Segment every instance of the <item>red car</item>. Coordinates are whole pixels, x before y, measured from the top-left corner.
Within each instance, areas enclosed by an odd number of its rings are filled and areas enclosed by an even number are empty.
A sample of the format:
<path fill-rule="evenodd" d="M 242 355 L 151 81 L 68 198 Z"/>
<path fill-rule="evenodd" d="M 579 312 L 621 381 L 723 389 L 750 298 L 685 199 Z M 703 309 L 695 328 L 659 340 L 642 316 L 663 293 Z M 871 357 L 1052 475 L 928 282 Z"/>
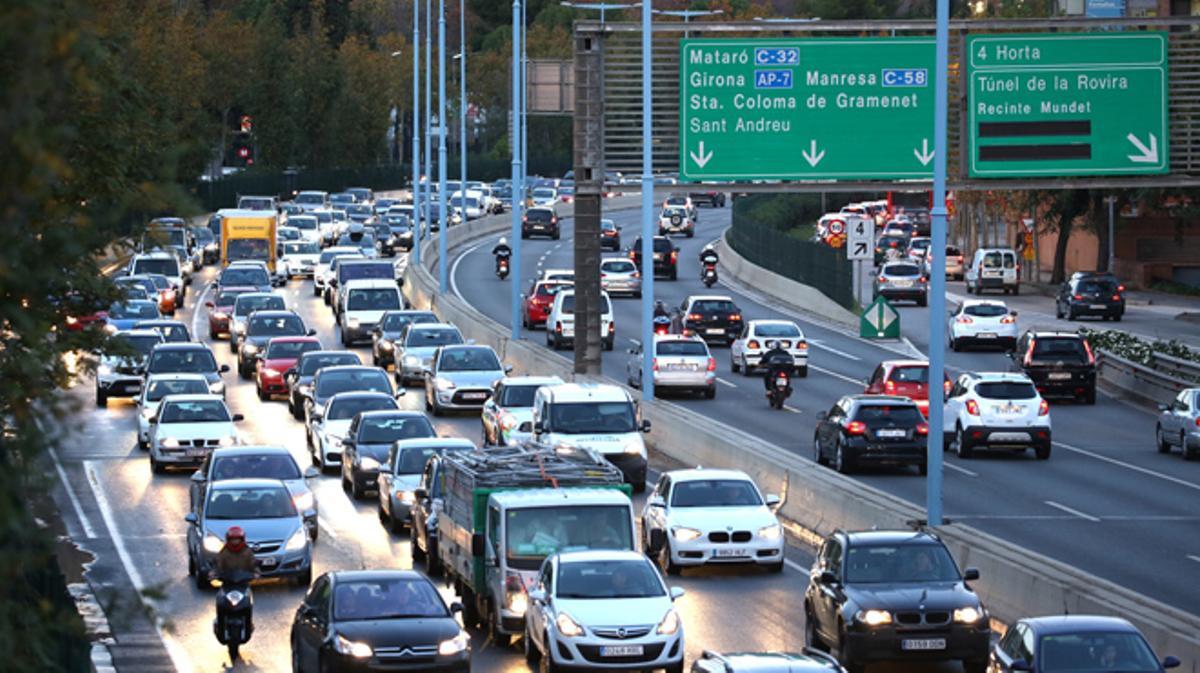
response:
<path fill-rule="evenodd" d="M 215 299 L 204 304 L 209 310 L 208 317 L 210 338 L 215 340 L 223 335 L 228 336 L 230 332 L 231 316 L 235 300 L 240 294 L 259 291 L 256 287 L 246 286 L 231 286 L 219 290 Z"/>
<path fill-rule="evenodd" d="M 255 378 L 257 393 L 260 400 L 266 401 L 277 395 L 288 395 L 289 391 L 284 374 L 295 365 L 304 352 L 321 350 L 321 344 L 316 337 L 292 337 L 275 337 L 268 342 L 262 357 L 257 361 Z"/>
<path fill-rule="evenodd" d="M 530 329 L 545 325 L 556 294 L 562 289 L 572 287 L 573 283 L 558 281 L 544 281 L 540 280 L 534 282 L 529 293 L 523 296 L 522 309 L 522 320 L 525 328 Z"/>
<path fill-rule="evenodd" d="M 865 393 L 871 394 L 899 395 L 912 399 L 917 405 L 923 415 L 928 416 L 928 362 L 913 360 L 888 360 L 880 363 L 866 383 Z M 944 382 L 944 391 L 948 391 L 951 385 L 948 377 Z"/>

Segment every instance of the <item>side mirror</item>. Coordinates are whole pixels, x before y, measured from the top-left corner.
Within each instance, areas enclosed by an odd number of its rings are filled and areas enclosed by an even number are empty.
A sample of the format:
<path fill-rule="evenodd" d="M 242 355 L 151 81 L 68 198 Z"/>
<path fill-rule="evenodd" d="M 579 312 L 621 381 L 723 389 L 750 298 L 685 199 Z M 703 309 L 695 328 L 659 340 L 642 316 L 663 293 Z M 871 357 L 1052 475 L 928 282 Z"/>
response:
<path fill-rule="evenodd" d="M 664 530 L 660 529 L 651 529 L 649 543 L 650 548 L 648 551 L 652 554 L 657 554 L 663 549 L 666 544 L 666 534 Z"/>
<path fill-rule="evenodd" d="M 1177 657 L 1173 656 L 1167 656 L 1162 662 L 1162 667 L 1165 669 L 1176 668 L 1181 665 L 1181 661 Z"/>
<path fill-rule="evenodd" d="M 648 498 L 647 502 L 648 506 L 653 507 L 665 507 L 665 503 L 664 498 L 660 495 L 656 494 Z"/>
<path fill-rule="evenodd" d="M 547 430 L 545 423 L 540 420 L 533 423 L 533 432 L 536 434 L 541 434 L 546 432 Z"/>
<path fill-rule="evenodd" d="M 399 387 L 394 394 L 394 397 L 397 398 L 404 397 L 407 393 L 407 389 L 403 387 Z"/>
<path fill-rule="evenodd" d="M 233 414 L 232 417 L 232 421 L 235 422 L 240 422 L 244 420 L 244 415 L 242 414 Z"/>
<path fill-rule="evenodd" d="M 314 467 L 310 466 L 304 470 L 303 477 L 306 479 L 311 479 L 316 478 L 320 476 L 320 472 Z"/>
<path fill-rule="evenodd" d="M 450 604 L 450 609 L 452 613 L 460 613 L 464 611 L 464 607 L 462 603 L 458 602 L 454 602 Z"/>
<path fill-rule="evenodd" d="M 546 595 L 544 590 L 538 589 L 533 589 L 528 592 L 528 597 L 531 602 L 540 603 L 544 602 L 546 599 Z"/>
<path fill-rule="evenodd" d="M 511 373 L 514 370 L 513 365 L 509 364 L 505 364 L 503 367 L 503 371 L 507 374 Z"/>
<path fill-rule="evenodd" d="M 222 374 L 226 373 L 230 371 L 230 366 L 226 364 L 224 364 L 219 367 L 218 371 Z"/>
<path fill-rule="evenodd" d="M 296 368 L 290 368 L 284 372 L 284 378 L 290 378 L 296 376 L 297 372 Z"/>
<path fill-rule="evenodd" d="M 974 581 L 980 579 L 980 571 L 976 568 L 970 567 L 965 569 L 963 576 L 963 581 Z"/>
<path fill-rule="evenodd" d="M 197 516 L 194 512 L 190 512 L 185 515 L 184 520 L 188 523 L 193 525 L 197 525 L 199 521 Z"/>
<path fill-rule="evenodd" d="M 766 505 L 771 508 L 776 507 L 780 505 L 782 501 L 779 495 L 773 494 L 767 494 L 765 498 Z"/>
<path fill-rule="evenodd" d="M 190 478 L 191 481 L 198 484 L 205 483 L 207 480 L 205 475 L 202 470 L 197 470 L 193 472 Z"/>
<path fill-rule="evenodd" d="M 418 500 L 423 500 L 428 498 L 428 490 L 424 488 L 415 488 L 414 491 L 414 498 Z"/>
<path fill-rule="evenodd" d="M 827 412 L 823 411 L 818 411 L 815 416 L 818 421 L 824 421 L 828 417 Z"/>
<path fill-rule="evenodd" d="M 484 555 L 485 551 L 485 541 L 482 533 L 476 533 L 472 535 L 471 542 L 471 552 L 473 556 L 480 557 Z"/>
<path fill-rule="evenodd" d="M 649 433 L 651 430 L 651 423 L 648 419 L 644 419 L 641 424 L 639 429 L 643 433 Z"/>
<path fill-rule="evenodd" d="M 685 594 L 685 590 L 681 587 L 670 587 L 669 591 L 672 602 L 680 598 Z"/>
<path fill-rule="evenodd" d="M 1032 671 L 1032 665 L 1021 658 L 1010 663 L 1009 666 L 1010 671 Z"/>
<path fill-rule="evenodd" d="M 312 519 L 316 518 L 317 514 L 316 509 L 309 508 L 304 511 L 302 515 L 304 519 Z"/>
<path fill-rule="evenodd" d="M 315 328 L 311 328 L 307 329 L 307 336 L 314 336 L 318 333 L 317 332 Z"/>
<path fill-rule="evenodd" d="M 1010 315 L 1015 318 L 1016 317 L 1019 315 L 1019 312 L 1015 310 L 1011 311 L 1010 310 Z"/>
<path fill-rule="evenodd" d="M 206 301 L 205 304 L 206 308 L 212 309 L 216 307 L 215 306 L 214 302 L 210 301 Z"/>
<path fill-rule="evenodd" d="M 819 583 L 828 586 L 838 584 L 838 577 L 830 570 L 822 570 L 819 576 Z"/>
<path fill-rule="evenodd" d="M 1169 405 L 1160 403 L 1155 405 L 1160 411 L 1165 412 L 1169 410 L 1170 409 Z"/>

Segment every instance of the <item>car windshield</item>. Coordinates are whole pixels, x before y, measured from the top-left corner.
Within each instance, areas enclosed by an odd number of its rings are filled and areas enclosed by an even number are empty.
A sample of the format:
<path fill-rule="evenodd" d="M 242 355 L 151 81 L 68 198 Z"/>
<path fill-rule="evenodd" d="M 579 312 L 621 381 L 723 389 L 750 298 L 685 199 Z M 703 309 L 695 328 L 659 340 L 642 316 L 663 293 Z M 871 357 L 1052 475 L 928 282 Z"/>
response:
<path fill-rule="evenodd" d="M 167 342 L 186 342 L 190 341 L 190 336 L 185 326 L 181 324 L 172 324 L 156 323 L 153 321 L 142 321 L 134 324 L 134 329 L 152 329 L 160 333 Z"/>
<path fill-rule="evenodd" d="M 396 402 L 389 396 L 376 396 L 354 397 L 346 399 L 337 399 L 332 402 L 329 409 L 327 420 L 342 420 L 351 419 L 359 413 L 366 411 L 391 410 L 396 408 Z"/>
<path fill-rule="evenodd" d="M 251 315 L 246 332 L 248 336 L 267 336 L 300 335 L 305 334 L 305 327 L 303 322 L 297 315 L 273 316 Z"/>
<path fill-rule="evenodd" d="M 325 198 L 323 194 L 313 193 L 299 193 L 294 199 L 295 203 L 309 205 L 320 205 L 325 202 Z"/>
<path fill-rule="evenodd" d="M 410 328 L 405 341 L 407 347 L 432 347 L 448 345 L 457 345 L 463 343 L 462 338 L 457 329 L 451 328 L 423 329 L 414 329 Z"/>
<path fill-rule="evenodd" d="M 909 243 L 909 248 L 913 250 L 926 250 L 930 245 L 931 241 L 928 239 L 914 239 Z"/>
<path fill-rule="evenodd" d="M 918 266 L 909 264 L 892 264 L 886 266 L 880 273 L 881 276 L 916 276 L 921 274 L 920 270 Z"/>
<path fill-rule="evenodd" d="M 696 356 L 703 357 L 709 355 L 705 345 L 699 341 L 685 340 L 669 340 L 656 343 L 655 351 L 658 356 Z"/>
<path fill-rule="evenodd" d="M 178 261 L 170 256 L 166 258 L 141 258 L 136 260 L 131 271 L 133 275 L 142 274 L 161 274 L 167 276 L 174 277 L 180 275 L 179 270 Z"/>
<path fill-rule="evenodd" d="M 152 379 L 146 392 L 145 399 L 150 402 L 158 402 L 168 395 L 185 394 L 205 394 L 209 392 L 207 381 L 196 379 L 168 380 L 156 380 Z"/>
<path fill-rule="evenodd" d="M 1048 673 L 1104 673 L 1116 671 L 1123 673 L 1156 673 L 1162 670 L 1161 665 L 1143 638 L 1134 633 L 1108 632 L 1093 633 L 1067 633 L 1047 634 L 1041 638 L 1036 659 L 1038 671 Z"/>
<path fill-rule="evenodd" d="M 192 233 L 198 244 L 203 245 L 214 242 L 215 238 L 214 233 L 206 227 L 202 226 L 198 226 L 191 229 Z"/>
<path fill-rule="evenodd" d="M 361 361 L 357 355 L 352 353 L 347 352 L 345 353 L 332 353 L 302 358 L 298 365 L 298 374 L 302 376 L 309 376 L 315 373 L 319 369 L 326 366 L 347 365 L 360 365 Z"/>
<path fill-rule="evenodd" d="M 884 247 L 895 248 L 905 241 L 904 237 L 897 235 L 885 235 L 879 239 L 879 247 Z"/>
<path fill-rule="evenodd" d="M 286 306 L 283 297 L 276 295 L 271 295 L 267 296 L 244 296 L 240 297 L 235 301 L 234 308 L 234 315 L 239 317 L 249 315 L 255 311 L 266 310 L 285 310 Z"/>
<path fill-rule="evenodd" d="M 610 260 L 602 263 L 601 268 L 601 272 L 616 273 L 631 273 L 636 271 L 636 266 L 630 260 Z"/>
<path fill-rule="evenodd" d="M 499 406 L 507 408 L 527 408 L 533 406 L 535 394 L 542 386 L 541 384 L 504 384 L 502 392 L 502 396 L 498 402 Z"/>
<path fill-rule="evenodd" d="M 152 336 L 148 335 L 121 335 L 119 338 L 121 342 L 127 344 L 132 350 L 143 358 L 149 355 L 155 346 L 162 342 L 162 338 L 157 335 Z"/>
<path fill-rule="evenodd" d="M 358 439 L 360 443 L 369 444 L 390 443 L 399 440 L 420 438 L 435 437 L 436 433 L 428 420 L 423 416 L 377 416 L 365 418 L 361 421 Z"/>
<path fill-rule="evenodd" d="M 268 260 L 270 255 L 270 248 L 268 239 L 246 238 L 228 240 L 226 244 L 226 257 L 230 260 Z"/>
<path fill-rule="evenodd" d="M 374 214 L 373 209 L 370 205 L 367 205 L 351 205 L 346 208 L 347 215 L 370 216 Z"/>
<path fill-rule="evenodd" d="M 238 296 L 245 294 L 250 290 L 224 290 L 219 292 L 217 298 L 214 303 L 215 306 L 232 306 L 235 302 Z"/>
<path fill-rule="evenodd" d="M 671 495 L 671 507 L 749 507 L 762 505 L 762 501 L 754 485 L 746 480 L 736 479 L 709 479 L 679 482 L 674 485 Z"/>
<path fill-rule="evenodd" d="M 125 296 L 129 298 L 138 298 L 145 299 L 149 294 L 157 289 L 152 281 L 147 278 L 120 278 L 115 281 L 116 284 L 126 291 Z"/>
<path fill-rule="evenodd" d="M 433 313 L 412 313 L 408 314 L 400 313 L 392 313 L 384 316 L 381 322 L 381 326 L 383 330 L 391 332 L 400 332 L 407 324 L 435 323 L 439 321 Z"/>
<path fill-rule="evenodd" d="M 534 198 L 551 198 L 555 196 L 555 192 L 553 189 L 543 188 L 539 188 L 533 190 L 532 194 Z"/>
<path fill-rule="evenodd" d="M 334 619 L 340 621 L 362 621 L 413 618 L 411 619 L 447 617 L 448 613 L 444 603 L 429 581 L 422 578 L 389 578 L 368 580 L 339 581 L 334 591 L 333 600 Z"/>
<path fill-rule="evenodd" d="M 852 545 L 847 553 L 846 583 L 901 583 L 924 582 L 954 582 L 960 579 L 959 572 L 948 552 L 943 546 L 932 544 L 901 544 L 897 545 Z"/>
<path fill-rule="evenodd" d="M 638 560 L 569 562 L 559 564 L 555 596 L 562 599 L 614 599 L 664 597 L 665 592 L 658 574 L 647 560 Z"/>
<path fill-rule="evenodd" d="M 802 336 L 798 327 L 794 325 L 784 324 L 760 324 L 755 326 L 754 332 L 756 336 L 772 338 L 779 337 L 790 337 L 794 338 Z"/>
<path fill-rule="evenodd" d="M 326 249 L 321 254 L 318 260 L 318 264 L 331 265 L 335 258 L 342 256 L 348 256 L 359 257 L 358 253 L 350 253 L 343 249 L 339 250 Z"/>
<path fill-rule="evenodd" d="M 632 549 L 634 544 L 631 538 L 631 525 L 628 505 L 561 505 L 556 507 L 514 508 L 506 510 L 506 525 L 505 544 L 510 567 L 527 570 L 538 569 L 546 556 L 564 549 Z"/>
<path fill-rule="evenodd" d="M 696 313 L 731 313 L 737 311 L 737 307 L 729 300 L 695 300 L 691 306 L 691 312 Z"/>
<path fill-rule="evenodd" d="M 164 276 L 159 274 L 153 274 L 148 277 L 156 290 L 164 290 L 170 288 L 171 286 L 170 280 Z"/>
<path fill-rule="evenodd" d="M 1041 360 L 1062 360 L 1066 359 L 1081 361 L 1087 359 L 1082 339 L 1065 337 L 1063 338 L 1041 338 L 1035 339 L 1032 354 L 1033 358 Z"/>
<path fill-rule="evenodd" d="M 1033 399 L 1038 396 L 1035 386 L 1030 382 L 985 382 L 977 385 L 975 389 L 977 394 L 982 398 L 1011 400 L 1018 399 Z"/>
<path fill-rule="evenodd" d="M 999 317 L 1009 314 L 1008 308 L 1004 305 L 1000 304 L 978 304 L 964 307 L 963 313 L 970 316 L 981 317 Z"/>
<path fill-rule="evenodd" d="M 395 271 L 393 263 L 386 262 L 372 262 L 338 263 L 338 274 L 341 282 L 360 279 L 380 279 L 391 280 L 395 278 Z"/>
<path fill-rule="evenodd" d="M 289 493 L 285 487 L 212 489 L 205 513 L 206 519 L 246 519 L 291 518 L 296 516 L 296 511 Z"/>
<path fill-rule="evenodd" d="M 318 244 L 314 242 L 305 242 L 300 241 L 296 242 L 289 242 L 284 244 L 284 255 L 314 255 L 320 253 L 320 248 Z"/>
<path fill-rule="evenodd" d="M 376 311 L 393 310 L 402 308 L 399 293 L 395 288 L 372 288 L 370 289 L 353 289 L 349 293 L 346 310 L 365 310 Z"/>
<path fill-rule="evenodd" d="M 157 350 L 153 352 L 147 369 L 148 373 L 208 373 L 217 371 L 217 364 L 211 352 L 206 348 L 197 348 L 184 350 Z"/>
<path fill-rule="evenodd" d="M 284 242 L 289 241 L 297 240 L 301 238 L 301 234 L 299 230 L 290 226 L 288 227 L 281 227 L 277 232 L 277 239 Z"/>
<path fill-rule="evenodd" d="M 869 404 L 860 406 L 854 415 L 855 419 L 873 426 L 878 423 L 894 423 L 902 425 L 914 425 L 922 421 L 923 417 L 915 406 L 910 404 L 894 405 Z"/>
<path fill-rule="evenodd" d="M 893 368 L 888 380 L 899 383 L 913 383 L 926 384 L 928 381 L 928 366 L 904 366 Z"/>
<path fill-rule="evenodd" d="M 574 313 L 576 295 L 573 293 L 563 295 L 561 307 L 561 312 L 568 314 Z M 606 314 L 611 313 L 611 306 L 609 303 L 608 298 L 603 295 L 601 297 L 601 314 Z"/>
<path fill-rule="evenodd" d="M 265 359 L 298 359 L 304 352 L 319 350 L 321 345 L 314 341 L 284 341 L 272 340 L 268 345 L 265 355 Z"/>
<path fill-rule="evenodd" d="M 343 205 L 354 204 L 356 201 L 354 195 L 347 193 L 338 193 L 330 196 L 330 202 L 334 204 Z"/>
<path fill-rule="evenodd" d="M 353 391 L 375 391 L 391 393 L 390 384 L 386 374 L 381 370 L 372 368 L 362 370 L 327 372 L 321 375 L 318 379 L 315 392 L 318 396 L 325 397 L 331 396 L 340 392 Z"/>
<path fill-rule="evenodd" d="M 233 285 L 241 285 L 257 287 L 270 286 L 270 279 L 266 270 L 256 267 L 235 267 L 233 268 L 227 268 L 222 272 L 219 282 L 222 285 L 232 286 Z"/>
<path fill-rule="evenodd" d="M 624 401 L 617 402 L 587 402 L 555 404 L 551 406 L 551 426 L 554 432 L 570 434 L 627 433 L 636 431 L 634 412 L 631 403 Z"/>
<path fill-rule="evenodd" d="M 239 209 L 256 210 L 260 211 L 273 209 L 274 205 L 274 199 L 265 197 L 261 198 L 251 197 L 244 197 L 239 200 L 238 205 Z"/>
<path fill-rule="evenodd" d="M 496 371 L 501 369 L 500 363 L 494 352 L 489 347 L 479 347 L 475 348 L 457 348 L 443 351 L 438 362 L 438 371 Z"/>
<path fill-rule="evenodd" d="M 311 216 L 294 216 L 288 219 L 288 225 L 300 231 L 314 231 L 318 229 L 319 223 L 315 217 Z"/>
<path fill-rule="evenodd" d="M 531 209 L 527 211 L 526 218 L 527 220 L 537 222 L 550 222 L 554 217 L 553 212 L 545 209 Z"/>
<path fill-rule="evenodd" d="M 255 478 L 289 480 L 300 479 L 302 475 L 296 461 L 288 454 L 280 452 L 257 454 L 238 454 L 214 458 L 210 477 L 210 481 L 218 481 L 241 478 Z"/>
<path fill-rule="evenodd" d="M 179 423 L 230 422 L 231 418 L 224 403 L 219 400 L 193 400 L 185 401 L 171 402 L 164 404 L 159 415 L 159 424 Z"/>
<path fill-rule="evenodd" d="M 130 302 L 113 304 L 109 309 L 108 314 L 109 318 L 120 320 L 131 319 L 154 318 L 159 317 L 157 306 L 154 302 L 146 301 L 132 301 Z"/>

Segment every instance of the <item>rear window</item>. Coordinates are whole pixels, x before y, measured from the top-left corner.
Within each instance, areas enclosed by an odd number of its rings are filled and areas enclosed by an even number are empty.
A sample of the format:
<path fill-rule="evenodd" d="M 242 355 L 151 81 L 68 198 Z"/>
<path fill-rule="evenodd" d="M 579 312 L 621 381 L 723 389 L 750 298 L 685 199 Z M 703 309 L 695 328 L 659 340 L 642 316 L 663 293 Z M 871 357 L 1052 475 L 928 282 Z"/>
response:
<path fill-rule="evenodd" d="M 535 291 L 535 295 L 545 297 L 550 297 L 555 295 L 565 287 L 570 287 L 560 283 L 544 283 L 538 285 Z"/>
<path fill-rule="evenodd" d="M 708 352 L 704 344 L 693 341 L 663 341 L 656 344 L 656 354 L 662 356 L 707 356 Z"/>
<path fill-rule="evenodd" d="M 387 376 L 382 370 L 374 369 L 343 371 L 327 373 L 320 376 L 315 393 L 322 397 L 328 397 L 340 392 L 355 391 L 374 391 L 391 393 L 390 381 Z"/>
<path fill-rule="evenodd" d="M 653 241 L 653 250 L 656 252 L 669 252 L 673 250 L 673 246 L 671 242 L 664 238 L 655 238 Z M 640 252 L 640 244 L 636 247 Z"/>
<path fill-rule="evenodd" d="M 424 329 L 410 329 L 406 339 L 406 346 L 413 347 L 429 347 L 460 344 L 463 342 L 460 334 L 456 329 L 450 328 Z"/>
<path fill-rule="evenodd" d="M 1078 283 L 1078 291 L 1084 293 L 1102 293 L 1100 294 L 1115 293 L 1117 290 L 1117 284 L 1108 280 L 1089 280 Z"/>
<path fill-rule="evenodd" d="M 963 313 L 967 315 L 979 317 L 997 317 L 1007 315 L 1009 311 L 1006 306 L 995 304 L 982 304 L 968 306 L 963 309 Z"/>
<path fill-rule="evenodd" d="M 915 276 L 920 275 L 921 271 L 916 265 L 902 264 L 893 264 L 885 267 L 880 275 L 909 276 Z"/>
<path fill-rule="evenodd" d="M 410 314 L 394 313 L 385 315 L 381 323 L 382 329 L 392 332 L 397 332 L 403 329 L 407 324 L 434 323 L 438 322 L 437 317 L 431 313 L 424 313 Z"/>
<path fill-rule="evenodd" d="M 574 313 L 576 295 L 572 293 L 563 297 L 561 308 L 562 313 Z M 611 312 L 611 307 L 606 296 L 601 295 L 601 313 L 606 314 Z"/>
<path fill-rule="evenodd" d="M 1086 358 L 1086 352 L 1082 341 L 1074 338 L 1059 337 L 1036 338 L 1032 353 L 1033 357 L 1039 359 L 1071 359 L 1082 360 Z"/>
<path fill-rule="evenodd" d="M 247 329 L 247 335 L 254 336 L 270 336 L 303 335 L 306 329 L 303 322 L 297 315 L 279 316 L 264 316 L 260 314 L 251 317 Z"/>
<path fill-rule="evenodd" d="M 223 285 L 234 285 L 253 286 L 257 287 L 270 285 L 270 279 L 266 270 L 258 267 L 240 267 L 238 268 L 228 268 L 223 271 L 220 277 L 219 283 Z"/>
<path fill-rule="evenodd" d="M 894 368 L 890 375 L 890 380 L 895 382 L 906 383 L 919 383 L 923 384 L 928 382 L 928 368 L 923 366 L 907 366 Z"/>
<path fill-rule="evenodd" d="M 605 272 L 618 273 L 628 273 L 636 271 L 636 267 L 630 260 L 612 260 L 601 263 L 601 270 Z"/>
<path fill-rule="evenodd" d="M 135 260 L 132 270 L 131 275 L 150 274 L 161 274 L 167 276 L 180 276 L 177 259 L 171 258 L 142 258 Z"/>
<path fill-rule="evenodd" d="M 260 310 L 285 310 L 286 306 L 283 298 L 276 295 L 270 296 L 242 296 L 237 298 L 234 303 L 234 314 L 237 316 L 245 316 Z"/>
<path fill-rule="evenodd" d="M 1024 382 L 987 382 L 976 385 L 976 394 L 985 399 L 1019 399 L 1023 400 L 1036 398 L 1037 393 L 1032 383 Z"/>
<path fill-rule="evenodd" d="M 870 423 L 875 421 L 903 423 L 916 423 L 924 420 L 919 411 L 914 405 L 896 405 L 866 405 L 860 406 L 855 415 L 855 419 L 863 422 Z"/>
<path fill-rule="evenodd" d="M 542 209 L 531 209 L 527 211 L 526 217 L 529 221 L 542 222 L 549 222 L 555 217 L 551 211 Z"/>
<path fill-rule="evenodd" d="M 983 255 L 982 266 L 988 268 L 1015 268 L 1015 259 L 1013 253 L 1003 252 L 993 252 Z"/>
<path fill-rule="evenodd" d="M 730 313 L 737 312 L 737 308 L 731 301 L 721 300 L 697 300 L 691 304 L 691 312 L 706 313 Z"/>
<path fill-rule="evenodd" d="M 946 248 L 946 254 L 949 256 L 961 256 L 961 250 L 955 246 L 948 245 Z"/>
<path fill-rule="evenodd" d="M 359 365 L 361 362 L 357 355 L 350 353 L 340 353 L 336 354 L 329 354 L 304 358 L 299 365 L 299 374 L 304 376 L 312 375 L 319 369 L 326 366 L 347 365 Z"/>
<path fill-rule="evenodd" d="M 369 444 L 390 443 L 398 440 L 436 437 L 436 432 L 425 416 L 387 416 L 372 416 L 362 420 L 358 438 L 360 443 Z"/>
<path fill-rule="evenodd" d="M 755 326 L 755 335 L 761 337 L 800 337 L 801 333 L 798 327 L 794 325 L 782 324 L 760 324 Z"/>
<path fill-rule="evenodd" d="M 503 387 L 501 399 L 498 402 L 501 407 L 532 407 L 534 404 L 534 398 L 537 391 L 543 386 L 539 385 L 511 385 L 507 384 Z"/>

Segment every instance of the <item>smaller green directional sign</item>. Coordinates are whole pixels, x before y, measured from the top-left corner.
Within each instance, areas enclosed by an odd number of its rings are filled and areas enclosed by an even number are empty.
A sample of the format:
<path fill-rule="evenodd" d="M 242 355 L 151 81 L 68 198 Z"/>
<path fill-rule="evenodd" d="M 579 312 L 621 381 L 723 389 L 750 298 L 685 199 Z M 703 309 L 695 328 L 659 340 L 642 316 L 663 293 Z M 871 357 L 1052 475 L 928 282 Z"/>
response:
<path fill-rule="evenodd" d="M 862 312 L 860 320 L 860 337 L 874 339 L 900 339 L 900 317 L 895 308 L 882 296 L 880 296 Z"/>

